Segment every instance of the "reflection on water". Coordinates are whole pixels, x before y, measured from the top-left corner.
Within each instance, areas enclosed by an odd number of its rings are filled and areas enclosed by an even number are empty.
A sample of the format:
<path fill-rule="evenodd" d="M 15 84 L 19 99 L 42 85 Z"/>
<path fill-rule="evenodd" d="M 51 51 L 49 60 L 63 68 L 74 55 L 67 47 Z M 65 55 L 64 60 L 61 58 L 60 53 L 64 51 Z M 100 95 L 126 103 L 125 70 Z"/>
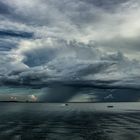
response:
<path fill-rule="evenodd" d="M 85 104 L 87 109 L 83 109 L 85 105 L 83 104 L 70 104 L 67 106 L 60 104 L 51 104 L 53 105 L 42 103 L 0 103 L 0 140 L 140 140 L 140 113 L 135 111 L 131 112 L 127 111 L 128 112 L 114 112 L 111 107 L 112 111 L 92 111 L 87 108 L 88 104 Z M 90 107 L 95 105 L 94 104 L 89 104 Z M 106 106 L 106 103 L 101 105 Z M 79 108 L 73 106 L 80 106 Z M 95 104 L 96 108 L 97 109 L 97 104 Z M 121 105 L 124 106 L 124 104 Z"/>

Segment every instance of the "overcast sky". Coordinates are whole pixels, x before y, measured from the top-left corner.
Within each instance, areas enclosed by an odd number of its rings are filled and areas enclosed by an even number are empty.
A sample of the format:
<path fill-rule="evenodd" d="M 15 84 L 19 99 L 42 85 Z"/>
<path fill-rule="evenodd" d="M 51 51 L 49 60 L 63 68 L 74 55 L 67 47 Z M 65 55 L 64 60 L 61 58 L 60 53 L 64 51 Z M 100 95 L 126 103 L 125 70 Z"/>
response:
<path fill-rule="evenodd" d="M 139 88 L 140 84 L 140 17 L 139 19 L 140 11 L 140 0 L 22 0 L 0 0 L 0 83 L 3 84 L 26 85 L 33 86 L 42 86 L 57 82 L 64 83 L 80 84 L 112 87 L 112 86 L 121 87 Z"/>

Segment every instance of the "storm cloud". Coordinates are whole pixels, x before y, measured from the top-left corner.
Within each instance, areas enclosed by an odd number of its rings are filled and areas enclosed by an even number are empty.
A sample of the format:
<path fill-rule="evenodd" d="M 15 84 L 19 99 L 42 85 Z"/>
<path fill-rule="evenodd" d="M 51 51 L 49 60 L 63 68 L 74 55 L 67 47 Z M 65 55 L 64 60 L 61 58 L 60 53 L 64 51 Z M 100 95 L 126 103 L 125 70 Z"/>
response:
<path fill-rule="evenodd" d="M 0 0 L 0 80 L 1 85 L 25 85 L 31 87 L 37 87 L 42 88 L 47 86 L 58 85 L 69 86 L 70 90 L 73 94 L 65 97 L 65 100 L 72 97 L 75 94 L 77 94 L 77 88 L 73 90 L 73 87 L 81 85 L 82 86 L 91 86 L 101 88 L 135 88 L 139 89 L 140 85 L 140 47 L 139 49 L 140 43 L 140 21 L 139 17 L 140 11 L 140 2 L 137 0 L 113 0 L 115 1 L 107 0 L 106 1 L 100 0 L 60 0 L 62 1 L 54 0 L 26 0 L 22 1 L 18 0 L 6 0 L 4 1 Z M 52 96 L 55 91 L 49 89 L 49 98 L 58 98 Z"/>
<path fill-rule="evenodd" d="M 8 53 L 1 54 L 1 63 L 3 66 L 1 69 L 1 81 L 5 83 L 23 84 L 30 85 L 47 85 L 51 83 L 57 83 L 55 82 L 66 83 L 83 83 L 83 85 L 88 83 L 94 86 L 122 86 L 127 87 L 129 84 L 129 87 L 140 87 L 138 82 L 139 78 L 139 71 L 140 65 L 138 60 L 131 60 L 127 57 L 124 56 L 121 52 L 111 53 L 104 53 L 97 48 L 92 42 L 88 44 L 78 42 L 74 41 L 66 42 L 68 41 L 62 40 L 49 38 L 47 39 L 37 39 L 33 41 L 31 40 L 27 41 L 21 41 L 18 47 L 13 49 Z"/>

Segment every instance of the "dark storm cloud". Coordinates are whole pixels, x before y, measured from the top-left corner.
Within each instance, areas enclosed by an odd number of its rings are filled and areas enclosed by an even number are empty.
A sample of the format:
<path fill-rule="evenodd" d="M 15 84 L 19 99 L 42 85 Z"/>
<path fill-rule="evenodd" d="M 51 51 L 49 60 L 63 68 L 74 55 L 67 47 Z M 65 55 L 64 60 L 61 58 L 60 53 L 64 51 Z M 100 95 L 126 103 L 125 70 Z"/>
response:
<path fill-rule="evenodd" d="M 72 97 L 78 93 L 80 89 L 78 88 L 68 86 L 64 86 L 59 84 L 60 85 L 54 85 L 51 87 L 45 88 L 43 91 L 44 94 L 41 96 L 40 96 L 38 100 L 46 102 L 66 102 L 72 98 Z"/>
<path fill-rule="evenodd" d="M 5 14 L 3 15 L 11 14 L 11 13 L 14 9 L 9 6 L 5 3 L 1 1 L 0 2 L 0 14 Z"/>
<path fill-rule="evenodd" d="M 40 86 L 42 87 L 46 85 L 52 85 L 58 82 L 66 85 L 75 86 L 73 85 L 80 86 L 92 86 L 102 88 L 108 88 L 112 87 L 125 88 L 128 86 L 131 88 L 138 88 L 140 84 L 136 82 L 139 81 L 139 70 L 140 66 L 139 62 L 130 60 L 126 57 L 120 52 L 112 54 L 103 54 L 97 49 L 92 46 L 91 48 L 92 44 L 87 44 L 75 42 L 67 42 L 63 40 L 53 39 L 49 38 L 45 40 L 38 40 L 33 42 L 32 41 L 24 41 L 19 45 L 22 45 L 22 48 L 20 47 L 12 50 L 10 54 L 7 54 L 7 58 L 3 59 L 1 63 L 5 62 L 4 68 L 1 69 L 1 74 L 3 70 L 3 75 L 0 80 L 6 84 L 10 84 L 36 86 Z M 11 69 L 8 68 L 11 67 Z"/>
<path fill-rule="evenodd" d="M 0 30 L 0 37 L 14 37 L 27 38 L 33 38 L 33 33 L 31 33 L 19 31 L 5 30 Z"/>
<path fill-rule="evenodd" d="M 140 97 L 140 90 L 136 89 L 119 88 L 105 89 L 105 88 L 103 89 L 99 88 L 101 89 L 97 88 L 86 88 L 86 92 L 87 90 L 89 94 L 90 92 L 90 96 L 91 95 L 97 96 L 96 97 L 98 101 L 107 102 L 127 102 L 131 101 L 132 102 L 139 101 Z"/>
<path fill-rule="evenodd" d="M 115 10 L 115 8 L 116 8 L 121 4 L 126 2 L 129 0 L 80 0 L 82 1 L 86 3 L 87 3 L 91 4 L 100 8 L 102 8 L 106 10 L 112 10 L 110 11 Z"/>

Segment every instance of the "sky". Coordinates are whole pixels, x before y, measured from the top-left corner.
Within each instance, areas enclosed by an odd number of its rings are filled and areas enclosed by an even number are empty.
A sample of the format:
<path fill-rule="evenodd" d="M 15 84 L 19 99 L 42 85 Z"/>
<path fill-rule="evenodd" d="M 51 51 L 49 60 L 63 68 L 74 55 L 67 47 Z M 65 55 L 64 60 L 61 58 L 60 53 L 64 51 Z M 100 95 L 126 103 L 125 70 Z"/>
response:
<path fill-rule="evenodd" d="M 78 87 L 92 87 L 102 89 L 114 89 L 112 88 L 121 89 L 140 90 L 140 17 L 139 19 L 140 12 L 140 0 L 60 0 L 62 1 L 54 0 L 23 0 L 25 1 L 17 0 L 0 0 L 0 84 L 2 89 L 7 86 L 28 87 L 33 88 L 40 89 L 45 93 L 41 99 L 51 98 L 55 100 L 64 98 L 66 100 L 72 99 L 75 94 L 77 98 L 82 99 L 76 94 L 82 90 Z M 111 92 L 105 99 L 112 96 Z M 58 86 L 62 86 L 61 90 Z M 1 95 L 4 96 L 2 90 Z"/>

